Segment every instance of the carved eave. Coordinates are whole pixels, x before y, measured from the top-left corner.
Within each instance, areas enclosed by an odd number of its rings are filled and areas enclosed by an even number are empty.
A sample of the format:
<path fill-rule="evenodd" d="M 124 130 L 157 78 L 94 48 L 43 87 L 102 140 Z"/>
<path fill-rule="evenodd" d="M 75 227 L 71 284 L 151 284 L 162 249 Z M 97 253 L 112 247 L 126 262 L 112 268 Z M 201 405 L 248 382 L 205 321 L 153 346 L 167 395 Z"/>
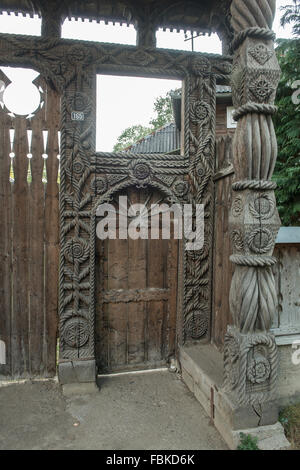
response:
<path fill-rule="evenodd" d="M 86 2 L 70 0 L 60 1 L 54 0 L 50 1 L 40 0 L 0 0 L 0 10 L 12 13 L 20 13 L 24 15 L 29 14 L 31 17 L 36 14 L 43 18 L 43 12 L 47 11 L 51 16 L 59 10 L 62 22 L 65 18 L 85 19 L 98 21 L 102 20 L 123 23 L 127 24 L 131 23 L 137 25 L 141 21 L 146 21 L 152 24 L 156 28 L 160 27 L 174 29 L 192 30 L 198 32 L 220 32 L 224 37 L 224 31 L 229 31 L 229 22 L 226 14 L 230 9 L 231 0 L 224 0 L 220 1 L 214 0 L 194 0 L 182 1 L 166 0 L 162 1 L 156 0 L 131 0 L 117 1 L 106 0 Z"/>

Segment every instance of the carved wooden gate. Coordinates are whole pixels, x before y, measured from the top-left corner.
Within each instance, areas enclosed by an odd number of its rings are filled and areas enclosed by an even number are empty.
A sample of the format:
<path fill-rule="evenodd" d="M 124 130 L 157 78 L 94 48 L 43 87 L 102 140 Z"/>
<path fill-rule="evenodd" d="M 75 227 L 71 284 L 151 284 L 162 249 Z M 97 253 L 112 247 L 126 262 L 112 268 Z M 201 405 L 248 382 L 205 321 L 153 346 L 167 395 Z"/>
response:
<path fill-rule="evenodd" d="M 60 354 L 59 375 L 61 383 L 95 381 L 95 321 L 97 282 L 96 271 L 96 211 L 99 204 L 110 201 L 115 194 L 129 187 L 158 189 L 170 202 L 182 204 L 203 204 L 205 209 L 205 241 L 202 250 L 188 252 L 183 247 L 179 262 L 180 285 L 178 289 L 177 314 L 177 344 L 195 340 L 208 341 L 211 332 L 213 221 L 213 180 L 215 160 L 216 90 L 216 81 L 227 81 L 231 68 L 231 57 L 151 49 L 142 52 L 138 47 L 113 45 L 55 39 L 55 41 L 35 38 L 22 38 L 21 42 L 17 38 L 2 35 L 0 39 L 1 63 L 13 65 L 24 64 L 40 71 L 62 95 L 61 164 L 60 195 L 60 228 L 61 232 L 60 291 L 59 313 L 60 319 Z M 142 76 L 183 79 L 183 109 L 182 146 L 181 155 L 105 153 L 95 152 L 95 111 L 96 73 L 115 73 Z M 164 353 L 160 355 L 163 359 L 175 349 L 164 346 Z"/>
<path fill-rule="evenodd" d="M 148 211 L 147 217 L 148 221 L 148 239 L 134 239 L 120 240 L 118 231 L 116 240 L 97 241 L 96 258 L 96 357 L 100 373 L 124 370 L 153 368 L 165 365 L 170 357 L 175 355 L 176 323 L 178 283 L 178 257 L 179 241 L 174 239 L 168 240 L 163 240 L 160 233 L 160 239 L 152 240 L 150 226 L 150 208 L 152 204 L 162 204 L 164 198 L 160 192 L 149 189 L 141 189 L 129 188 L 125 193 L 129 204 L 142 204 Z M 115 205 L 119 210 L 118 197 L 114 197 Z"/>

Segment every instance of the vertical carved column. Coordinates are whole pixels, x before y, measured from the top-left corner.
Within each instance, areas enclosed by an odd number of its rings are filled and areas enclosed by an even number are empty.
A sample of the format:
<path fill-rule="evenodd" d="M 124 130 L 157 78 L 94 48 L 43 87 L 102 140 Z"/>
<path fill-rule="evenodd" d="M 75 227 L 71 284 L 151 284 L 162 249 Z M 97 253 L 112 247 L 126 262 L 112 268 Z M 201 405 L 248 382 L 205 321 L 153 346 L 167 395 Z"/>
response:
<path fill-rule="evenodd" d="M 185 277 L 184 290 L 184 341 L 195 340 L 208 340 L 210 333 L 211 307 L 212 277 L 212 242 L 213 220 L 213 183 L 212 179 L 214 172 L 216 109 L 216 81 L 214 76 L 210 74 L 211 66 L 208 60 L 203 57 L 195 60 L 192 65 L 192 73 L 187 81 L 186 91 L 185 142 L 186 147 L 185 151 L 190 157 L 189 180 L 191 187 L 190 193 L 195 214 L 196 204 L 204 204 L 205 222 L 204 247 L 199 250 L 185 252 L 185 264 L 184 273 Z"/>
<path fill-rule="evenodd" d="M 62 13 L 63 3 L 61 0 L 57 1 L 52 2 L 43 2 L 41 5 L 42 22 L 41 33 L 42 37 L 47 37 L 52 39 L 61 37 L 61 28 L 63 20 Z"/>
<path fill-rule="evenodd" d="M 60 384 L 87 382 L 95 382 L 96 373 L 95 364 L 94 339 L 95 241 L 95 233 L 94 220 L 92 216 L 92 202 L 94 183 L 94 169 L 91 159 L 95 151 L 95 131 L 96 73 L 93 65 L 90 51 L 82 45 L 75 45 L 65 50 L 65 62 L 68 68 L 66 85 L 62 97 L 62 118 L 60 208 L 61 253 L 60 266 L 60 353 L 59 376 Z"/>
<path fill-rule="evenodd" d="M 274 192 L 276 186 L 271 180 L 277 156 L 277 144 L 271 115 L 276 111 L 274 104 L 276 90 L 280 76 L 280 70 L 274 50 L 274 34 L 271 30 L 276 8 L 276 0 L 233 0 L 231 8 L 232 24 L 235 34 L 233 43 L 234 59 L 232 78 L 232 88 L 236 119 L 238 123 L 233 145 L 234 161 L 236 180 L 233 186 L 234 194 L 230 218 L 231 236 L 234 250 L 231 260 L 236 266 L 230 293 L 230 306 L 234 324 L 228 328 L 225 340 L 225 387 L 235 401 L 241 405 L 260 405 L 273 399 L 276 391 L 277 361 L 277 350 L 274 337 L 270 332 L 277 303 L 277 299 L 272 267 L 277 261 L 272 256 L 276 238 L 280 225 Z"/>

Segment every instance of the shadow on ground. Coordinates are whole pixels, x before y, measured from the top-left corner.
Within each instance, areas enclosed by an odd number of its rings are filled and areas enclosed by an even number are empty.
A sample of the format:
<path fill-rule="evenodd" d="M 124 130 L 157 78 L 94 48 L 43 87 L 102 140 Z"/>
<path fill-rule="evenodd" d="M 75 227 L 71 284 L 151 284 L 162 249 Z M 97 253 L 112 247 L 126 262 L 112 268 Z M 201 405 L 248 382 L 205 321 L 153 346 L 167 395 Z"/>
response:
<path fill-rule="evenodd" d="M 216 430 L 210 423 L 202 408 L 177 375 L 167 372 L 155 372 L 145 374 L 120 376 L 111 378 L 100 379 L 101 390 L 95 394 L 65 398 L 61 393 L 59 385 L 54 382 L 35 382 L 23 384 L 15 384 L 0 388 L 0 449 L 66 449 L 163 450 L 227 449 L 226 445 Z"/>

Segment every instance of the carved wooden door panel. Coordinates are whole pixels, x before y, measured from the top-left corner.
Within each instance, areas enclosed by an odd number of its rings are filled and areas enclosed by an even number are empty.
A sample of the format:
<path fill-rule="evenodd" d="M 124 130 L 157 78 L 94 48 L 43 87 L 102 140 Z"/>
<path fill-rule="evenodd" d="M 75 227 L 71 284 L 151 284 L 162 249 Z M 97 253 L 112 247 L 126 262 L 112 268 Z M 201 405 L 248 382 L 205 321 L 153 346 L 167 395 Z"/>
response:
<path fill-rule="evenodd" d="M 177 303 L 177 272 L 179 241 L 174 239 L 168 240 L 150 240 L 150 225 L 148 240 L 133 240 L 129 238 L 125 240 L 97 240 L 97 259 L 96 270 L 97 274 L 96 307 L 96 353 L 99 372 L 109 372 L 155 368 L 165 365 L 170 357 L 175 354 Z M 139 190 L 134 188 L 129 188 L 123 195 L 127 195 L 129 204 L 145 204 L 149 209 L 152 204 L 163 202 L 163 197 L 159 192 L 148 189 Z M 118 194 L 115 198 L 117 208 Z"/>

